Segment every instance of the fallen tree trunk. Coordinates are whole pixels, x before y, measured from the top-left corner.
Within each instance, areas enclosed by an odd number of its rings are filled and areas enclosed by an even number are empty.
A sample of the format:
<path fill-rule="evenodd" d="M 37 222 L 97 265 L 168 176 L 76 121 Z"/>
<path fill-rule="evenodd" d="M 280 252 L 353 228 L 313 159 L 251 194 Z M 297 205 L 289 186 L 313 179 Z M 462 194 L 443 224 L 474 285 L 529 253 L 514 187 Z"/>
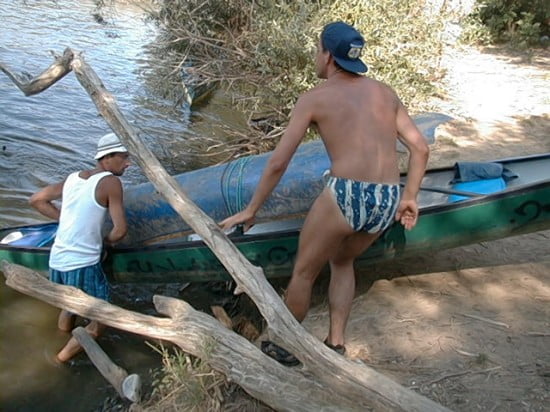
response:
<path fill-rule="evenodd" d="M 136 132 L 121 113 L 114 98 L 106 89 L 94 71 L 80 56 L 73 52 L 71 66 L 80 83 L 89 94 L 99 111 L 130 152 L 157 190 L 165 196 L 171 206 L 202 238 L 236 281 L 238 289 L 245 292 L 251 297 L 266 320 L 273 335 L 301 360 L 307 368 L 307 372 L 315 377 L 321 387 L 330 388 L 331 396 L 337 393 L 353 404 L 361 405 L 365 403 L 378 409 L 422 411 L 445 410 L 442 406 L 405 388 L 367 366 L 353 362 L 335 353 L 306 331 L 295 319 L 267 281 L 261 268 L 255 267 L 246 259 L 212 219 L 199 209 L 183 192 L 178 184 L 165 170 L 153 154 L 141 140 Z M 247 385 L 249 393 L 269 403 L 266 399 L 270 395 Z M 180 317 L 181 308 L 175 309 L 173 304 L 161 308 Z M 266 357 L 256 350 L 257 354 L 246 362 L 264 362 Z M 231 370 L 225 362 L 213 363 L 230 376 Z M 246 375 L 239 378 L 241 382 L 247 383 L 263 375 Z M 236 339 L 229 330 L 223 337 L 231 342 Z M 83 315 L 101 321 L 98 316 Z M 286 397 L 285 392 L 278 392 L 277 396 Z M 208 333 L 207 329 L 199 333 Z M 227 346 L 232 351 L 234 346 Z M 266 370 L 262 373 L 272 373 Z M 261 384 L 262 389 L 268 389 Z M 157 296 L 156 303 L 160 304 Z"/>
<path fill-rule="evenodd" d="M 356 403 L 305 376 L 298 368 L 286 368 L 265 355 L 249 341 L 229 330 L 212 317 L 202 312 L 197 311 L 184 301 L 155 295 L 154 302 L 158 312 L 170 318 L 160 318 L 129 311 L 90 296 L 71 286 L 64 286 L 53 283 L 28 268 L 3 261 L 0 264 L 0 269 L 6 277 L 6 284 L 19 292 L 32 296 L 52 305 L 69 311 L 121 330 L 175 343 L 184 351 L 200 358 L 222 373 L 249 393 L 277 410 L 300 411 L 322 410 L 343 411 L 363 411 L 368 409 L 366 399 L 361 403 Z"/>

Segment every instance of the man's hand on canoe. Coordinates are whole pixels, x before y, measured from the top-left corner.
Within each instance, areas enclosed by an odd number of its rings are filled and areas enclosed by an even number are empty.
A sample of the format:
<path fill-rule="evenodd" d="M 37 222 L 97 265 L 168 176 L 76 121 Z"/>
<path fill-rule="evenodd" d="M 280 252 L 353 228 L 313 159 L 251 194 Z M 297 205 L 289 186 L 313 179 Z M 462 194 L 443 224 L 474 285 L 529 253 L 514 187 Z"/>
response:
<path fill-rule="evenodd" d="M 235 226 L 242 224 L 243 226 L 243 231 L 245 232 L 249 230 L 251 226 L 253 226 L 255 219 L 255 215 L 247 209 L 244 210 L 225 219 L 218 224 L 226 233 L 231 230 Z"/>

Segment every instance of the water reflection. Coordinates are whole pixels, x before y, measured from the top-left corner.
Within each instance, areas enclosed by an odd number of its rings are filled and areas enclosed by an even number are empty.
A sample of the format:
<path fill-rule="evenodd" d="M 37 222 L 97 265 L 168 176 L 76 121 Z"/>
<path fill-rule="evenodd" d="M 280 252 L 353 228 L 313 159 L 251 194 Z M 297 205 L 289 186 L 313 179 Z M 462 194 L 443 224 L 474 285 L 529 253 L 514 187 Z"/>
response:
<path fill-rule="evenodd" d="M 25 71 L 36 76 L 53 62 L 50 50 L 60 55 L 67 46 L 83 53 L 85 58 L 117 100 L 121 110 L 160 159 L 170 159 L 169 165 L 181 155 L 181 163 L 185 163 L 185 151 L 174 150 L 174 143 L 185 139 L 189 115 L 186 109 L 160 97 L 147 87 L 139 73 L 147 72 L 147 52 L 142 46 L 154 39 L 155 27 L 147 23 L 141 8 L 125 5 L 119 6 L 100 23 L 94 18 L 95 6 L 92 1 L 75 2 L 68 0 L 28 2 L 17 0 L 3 0 L 0 12 L 3 27 L 0 33 L 0 60 L 17 73 Z M 64 178 L 71 171 L 92 166 L 96 140 L 110 128 L 99 115 L 93 103 L 72 72 L 54 86 L 38 95 L 26 98 L 5 75 L 0 75 L 0 208 L 0 227 L 33 222 L 43 218 L 28 209 L 25 198 L 46 183 Z M 124 179 L 126 185 L 145 180 L 138 167 L 130 168 Z"/>
<path fill-rule="evenodd" d="M 0 61 L 18 73 L 25 71 L 35 77 L 53 62 L 50 51 L 61 54 L 66 47 L 81 51 L 112 94 L 116 97 L 122 111 L 161 160 L 170 159 L 169 165 L 185 163 L 185 150 L 181 143 L 187 133 L 189 113 L 186 109 L 160 97 L 147 87 L 141 76 L 146 70 L 147 53 L 142 46 L 155 38 L 155 28 L 146 22 L 141 8 L 125 4 L 119 5 L 103 21 L 94 17 L 95 5 L 91 0 L 75 2 L 70 0 L 42 1 L 3 0 L 0 10 Z M 29 196 L 44 185 L 63 179 L 70 171 L 92 167 L 97 139 L 109 129 L 87 94 L 72 73 L 41 94 L 27 98 L 4 74 L 0 74 L 0 227 L 46 220 L 27 205 Z M 1 350 L 0 386 L 2 390 L 0 410 L 51 410 L 95 410 L 106 396 L 115 396 L 115 392 L 84 356 L 71 367 L 56 368 L 48 361 L 69 337 L 55 328 L 58 309 L 14 291 L 0 282 Z M 143 343 L 143 339 L 129 334 L 110 330 L 99 343 L 114 361 L 132 373 L 146 374 L 159 358 Z M 123 178 L 125 186 L 145 180 L 137 167 L 133 167 Z"/>

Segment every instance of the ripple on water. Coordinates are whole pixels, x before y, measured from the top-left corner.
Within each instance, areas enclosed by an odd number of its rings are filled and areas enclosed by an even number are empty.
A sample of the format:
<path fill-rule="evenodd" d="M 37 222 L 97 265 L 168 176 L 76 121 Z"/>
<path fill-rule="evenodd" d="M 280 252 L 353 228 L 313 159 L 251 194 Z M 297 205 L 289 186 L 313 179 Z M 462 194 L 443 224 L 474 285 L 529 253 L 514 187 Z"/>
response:
<path fill-rule="evenodd" d="M 140 76 L 140 68 L 147 63 L 142 46 L 154 38 L 154 27 L 143 22 L 142 11 L 129 5 L 116 5 L 115 13 L 105 17 L 107 24 L 99 24 L 93 17 L 95 2 L 91 0 L 74 1 L 70 0 L 42 1 L 2 0 L 0 10 L 1 33 L 0 61 L 17 73 L 24 71 L 36 76 L 53 62 L 50 49 L 60 55 L 67 46 L 83 52 L 86 60 L 98 74 L 108 89 L 116 98 L 123 113 L 154 145 L 153 149 L 161 154 L 167 135 L 171 140 L 174 133 L 184 134 L 187 125 L 186 112 L 177 110 L 148 90 Z M 98 114 L 97 109 L 72 73 L 38 96 L 26 97 L 4 74 L 0 72 L 0 227 L 28 224 L 46 220 L 28 206 L 29 195 L 46 185 L 62 179 L 70 172 L 92 166 L 97 139 L 110 129 Z M 38 300 L 15 292 L 0 281 L 0 335 L 2 339 L 0 362 L 1 410 L 95 410 L 113 390 L 92 365 L 86 360 L 72 367 L 55 368 L 48 361 L 69 337 L 57 331 L 55 327 L 58 310 Z M 122 367 L 145 376 L 150 368 L 158 364 L 158 359 L 140 338 L 117 332 L 108 332 L 99 344 Z M 143 177 L 136 166 L 122 178 L 125 184 L 143 181 Z M 158 101 L 145 105 L 142 101 Z"/>

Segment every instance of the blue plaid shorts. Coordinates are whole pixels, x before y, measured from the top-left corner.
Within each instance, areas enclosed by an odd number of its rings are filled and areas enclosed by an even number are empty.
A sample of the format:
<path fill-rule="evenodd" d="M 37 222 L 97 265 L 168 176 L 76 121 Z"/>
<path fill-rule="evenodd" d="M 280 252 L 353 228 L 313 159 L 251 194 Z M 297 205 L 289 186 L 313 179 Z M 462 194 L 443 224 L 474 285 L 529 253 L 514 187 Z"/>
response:
<path fill-rule="evenodd" d="M 353 230 L 357 232 L 361 231 L 365 231 L 369 233 L 377 233 L 386 229 L 393 223 L 400 200 L 400 189 L 398 184 L 367 183 L 350 179 L 329 176 L 326 185 L 330 190 L 342 213 Z"/>
<path fill-rule="evenodd" d="M 60 271 L 50 268 L 49 271 L 51 281 L 62 285 L 73 286 L 81 290 L 87 294 L 103 300 L 109 301 L 110 297 L 110 288 L 100 262 L 96 264 L 70 271 Z"/>

